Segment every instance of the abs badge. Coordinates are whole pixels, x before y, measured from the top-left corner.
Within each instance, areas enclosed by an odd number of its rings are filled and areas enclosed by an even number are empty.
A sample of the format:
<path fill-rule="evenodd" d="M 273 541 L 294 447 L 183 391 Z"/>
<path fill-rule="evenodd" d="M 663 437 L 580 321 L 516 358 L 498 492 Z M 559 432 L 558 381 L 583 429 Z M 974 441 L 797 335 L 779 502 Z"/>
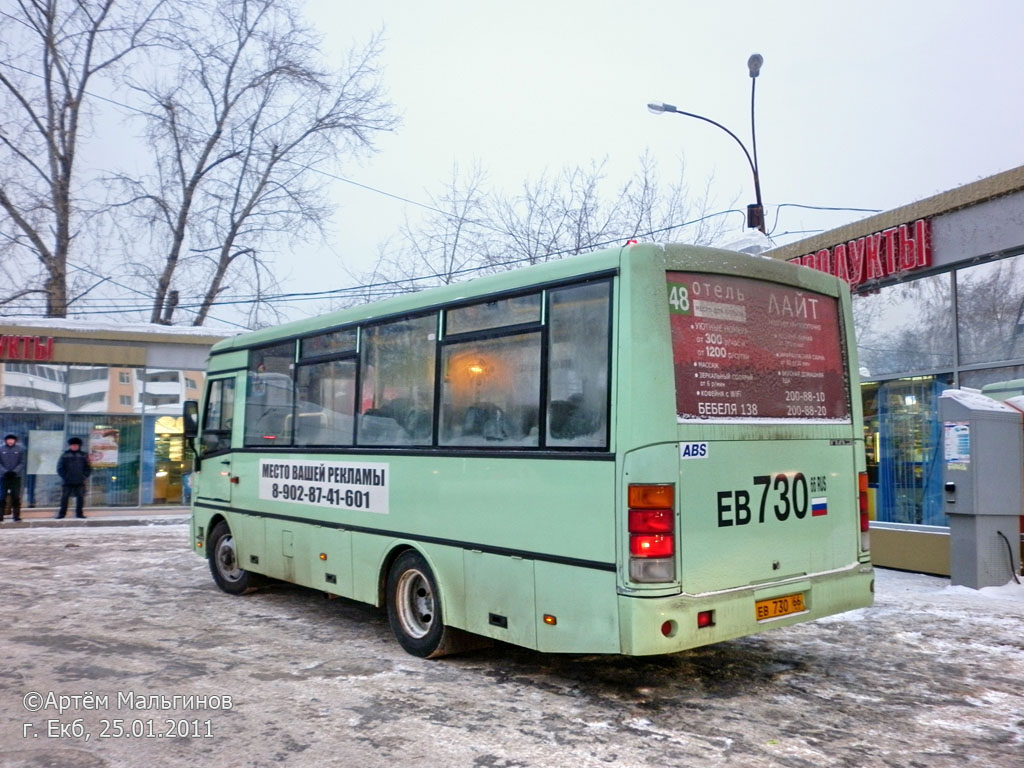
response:
<path fill-rule="evenodd" d="M 823 516 L 828 514 L 827 506 L 827 497 L 811 498 L 812 512 L 811 510 L 812 517 L 817 516 Z"/>
<path fill-rule="evenodd" d="M 698 459 L 707 458 L 708 454 L 708 443 L 704 442 L 696 443 L 680 443 L 680 455 L 681 459 Z"/>

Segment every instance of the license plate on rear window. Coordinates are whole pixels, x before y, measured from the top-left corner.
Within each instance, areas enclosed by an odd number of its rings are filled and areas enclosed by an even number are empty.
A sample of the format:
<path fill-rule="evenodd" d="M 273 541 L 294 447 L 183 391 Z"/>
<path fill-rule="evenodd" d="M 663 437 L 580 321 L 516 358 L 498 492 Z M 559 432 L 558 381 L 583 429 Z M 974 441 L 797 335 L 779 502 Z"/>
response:
<path fill-rule="evenodd" d="M 805 611 L 804 596 L 800 593 L 755 602 L 756 619 L 762 621 Z"/>

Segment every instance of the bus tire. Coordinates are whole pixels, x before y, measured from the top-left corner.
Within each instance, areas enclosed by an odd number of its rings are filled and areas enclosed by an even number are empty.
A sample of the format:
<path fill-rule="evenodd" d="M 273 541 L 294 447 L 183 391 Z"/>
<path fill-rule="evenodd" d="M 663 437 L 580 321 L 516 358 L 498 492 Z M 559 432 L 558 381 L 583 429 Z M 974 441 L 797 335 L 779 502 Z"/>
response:
<path fill-rule="evenodd" d="M 406 550 L 394 561 L 388 573 L 386 595 L 388 618 L 394 635 L 403 648 L 412 655 L 424 658 L 436 658 L 457 650 L 455 646 L 456 631 L 443 625 L 440 594 L 434 575 L 424 558 L 415 550 Z"/>
<path fill-rule="evenodd" d="M 208 540 L 209 564 L 214 581 L 221 590 L 231 595 L 241 595 L 254 590 L 259 584 L 259 576 L 241 568 L 238 562 L 235 544 L 228 524 L 222 520 L 213 529 Z"/>

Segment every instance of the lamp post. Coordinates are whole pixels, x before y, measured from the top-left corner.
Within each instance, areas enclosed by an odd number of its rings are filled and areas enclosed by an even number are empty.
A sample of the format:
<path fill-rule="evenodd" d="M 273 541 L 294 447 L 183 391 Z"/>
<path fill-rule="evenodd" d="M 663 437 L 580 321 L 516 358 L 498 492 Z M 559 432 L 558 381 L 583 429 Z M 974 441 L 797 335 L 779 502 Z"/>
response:
<path fill-rule="evenodd" d="M 763 63 L 763 57 L 756 53 L 750 56 L 747 63 L 752 83 L 751 98 L 751 133 L 753 152 L 753 157 L 741 140 L 728 128 L 714 120 L 698 114 L 681 110 L 673 105 L 665 103 L 648 103 L 647 108 L 654 114 L 673 113 L 694 118 L 711 124 L 721 129 L 734 139 L 743 151 L 752 171 L 756 202 L 747 206 L 747 226 L 765 233 L 764 212 L 761 195 L 758 170 L 754 113 L 756 81 Z"/>

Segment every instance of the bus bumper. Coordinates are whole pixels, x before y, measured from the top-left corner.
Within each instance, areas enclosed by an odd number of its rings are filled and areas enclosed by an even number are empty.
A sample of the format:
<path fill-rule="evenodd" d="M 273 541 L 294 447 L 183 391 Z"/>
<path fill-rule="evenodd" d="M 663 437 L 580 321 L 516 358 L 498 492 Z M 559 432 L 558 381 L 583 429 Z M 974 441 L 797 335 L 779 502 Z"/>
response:
<path fill-rule="evenodd" d="M 757 585 L 701 595 L 678 595 L 667 597 L 648 598 L 619 595 L 620 635 L 622 653 L 628 655 L 647 655 L 671 653 L 812 620 L 871 605 L 873 601 L 874 573 L 870 564 L 857 563 L 848 569 L 765 585 Z M 803 595 L 804 611 L 758 621 L 755 603 L 795 595 Z M 711 611 L 710 624 L 699 627 L 698 614 Z"/>

